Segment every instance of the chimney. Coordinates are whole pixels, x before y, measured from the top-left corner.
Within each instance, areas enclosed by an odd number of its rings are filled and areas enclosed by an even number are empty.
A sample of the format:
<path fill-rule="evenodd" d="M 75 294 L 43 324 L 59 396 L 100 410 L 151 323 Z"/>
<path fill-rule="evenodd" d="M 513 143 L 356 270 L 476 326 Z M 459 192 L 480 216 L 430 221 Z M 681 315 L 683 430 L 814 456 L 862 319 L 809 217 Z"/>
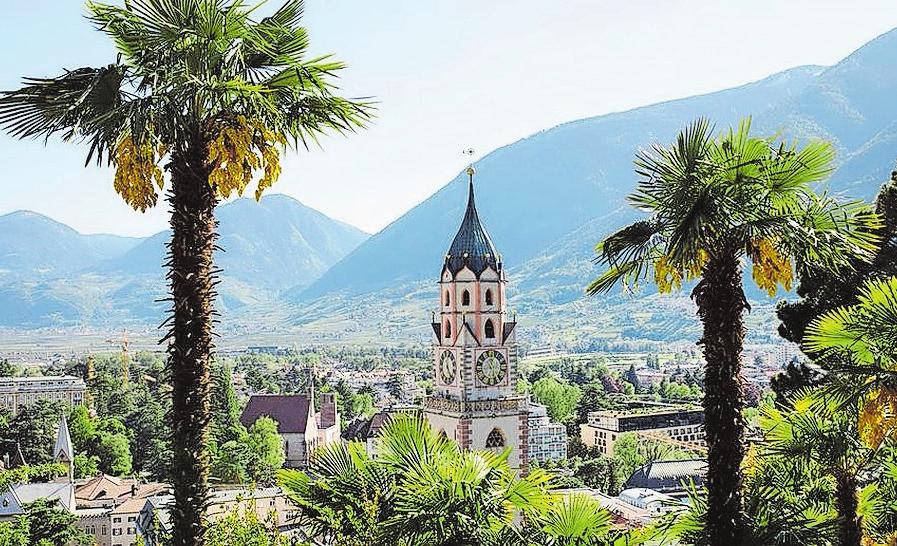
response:
<path fill-rule="evenodd" d="M 320 418 L 322 428 L 328 428 L 339 422 L 339 418 L 335 396 L 335 393 L 329 392 L 320 394 L 321 401 Z"/>
<path fill-rule="evenodd" d="M 136 497 L 138 488 L 136 480 L 131 483 L 131 495 L 132 497 Z"/>

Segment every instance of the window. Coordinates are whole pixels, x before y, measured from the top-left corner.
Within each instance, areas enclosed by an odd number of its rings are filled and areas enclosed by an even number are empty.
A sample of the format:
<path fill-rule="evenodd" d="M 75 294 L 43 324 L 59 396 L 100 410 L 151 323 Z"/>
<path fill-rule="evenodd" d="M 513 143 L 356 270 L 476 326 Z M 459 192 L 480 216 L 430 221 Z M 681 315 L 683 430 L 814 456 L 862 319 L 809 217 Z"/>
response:
<path fill-rule="evenodd" d="M 495 330 L 494 325 L 491 319 L 487 319 L 485 326 L 485 337 L 489 339 L 495 339 Z"/>
<path fill-rule="evenodd" d="M 498 428 L 494 428 L 489 434 L 486 441 L 486 448 L 489 449 L 503 448 L 505 445 L 505 439 L 503 434 Z"/>
<path fill-rule="evenodd" d="M 470 294 L 468 290 L 464 290 L 462 294 L 462 305 L 465 306 L 469 306 L 470 304 Z"/>
<path fill-rule="evenodd" d="M 451 299 L 450 298 L 450 292 L 447 290 L 446 290 L 444 298 L 444 304 L 446 307 L 450 306 Z"/>
<path fill-rule="evenodd" d="M 450 340 L 452 335 L 451 324 L 449 321 L 446 321 L 445 326 L 445 330 L 444 339 Z"/>
<path fill-rule="evenodd" d="M 121 523 L 122 519 L 120 517 L 117 517 L 113 518 L 113 523 Z"/>
<path fill-rule="evenodd" d="M 493 305 L 493 298 L 491 289 L 487 289 L 485 293 L 485 301 L 486 305 Z"/>

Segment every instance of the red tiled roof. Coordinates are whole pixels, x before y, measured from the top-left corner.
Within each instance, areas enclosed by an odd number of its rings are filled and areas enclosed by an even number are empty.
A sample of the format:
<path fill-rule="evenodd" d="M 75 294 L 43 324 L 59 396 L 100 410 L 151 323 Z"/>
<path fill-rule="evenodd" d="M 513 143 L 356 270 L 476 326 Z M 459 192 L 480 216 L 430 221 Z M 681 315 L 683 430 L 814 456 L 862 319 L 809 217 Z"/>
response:
<path fill-rule="evenodd" d="M 278 430 L 281 434 L 286 433 L 304 433 L 307 427 L 309 408 L 308 397 L 304 395 L 252 395 L 240 418 L 242 424 L 248 428 L 260 417 L 267 416 L 278 422 Z"/>

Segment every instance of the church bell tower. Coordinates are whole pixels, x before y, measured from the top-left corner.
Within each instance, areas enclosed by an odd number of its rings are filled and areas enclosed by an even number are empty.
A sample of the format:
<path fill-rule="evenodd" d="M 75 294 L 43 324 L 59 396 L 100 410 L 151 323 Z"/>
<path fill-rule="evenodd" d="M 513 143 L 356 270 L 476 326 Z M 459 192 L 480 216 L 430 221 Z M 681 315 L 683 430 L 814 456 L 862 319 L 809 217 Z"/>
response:
<path fill-rule="evenodd" d="M 445 257 L 439 283 L 439 311 L 434 314 L 432 326 L 434 333 L 434 394 L 424 401 L 424 414 L 434 429 L 457 441 L 463 449 L 503 451 L 510 447 L 509 465 L 524 474 L 527 470 L 528 403 L 525 397 L 517 393 L 517 363 L 516 322 L 508 317 L 506 283 L 502 260 L 479 218 L 475 204 L 473 179 L 476 170 L 471 166 L 466 170 L 469 177 L 468 203 L 461 225 Z"/>

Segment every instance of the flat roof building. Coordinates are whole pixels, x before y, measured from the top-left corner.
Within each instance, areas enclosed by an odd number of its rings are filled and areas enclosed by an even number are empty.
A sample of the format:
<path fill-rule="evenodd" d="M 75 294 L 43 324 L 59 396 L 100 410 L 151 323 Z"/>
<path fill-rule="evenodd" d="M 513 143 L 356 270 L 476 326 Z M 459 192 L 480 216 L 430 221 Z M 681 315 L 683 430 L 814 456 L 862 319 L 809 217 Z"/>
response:
<path fill-rule="evenodd" d="M 598 447 L 603 455 L 612 456 L 614 443 L 623 433 L 634 432 L 647 439 L 654 438 L 658 440 L 678 444 L 685 448 L 703 449 L 705 445 L 704 420 L 703 410 L 684 406 L 657 406 L 649 408 L 629 411 L 598 411 L 589 413 L 586 423 L 580 425 L 580 439 L 587 447 Z"/>
<path fill-rule="evenodd" d="M 19 409 L 40 400 L 62 401 L 72 406 L 83 404 L 86 390 L 86 384 L 82 379 L 74 376 L 39 376 L 35 377 L 8 377 L 0 378 L 0 407 L 7 409 L 14 415 L 18 413 Z"/>

